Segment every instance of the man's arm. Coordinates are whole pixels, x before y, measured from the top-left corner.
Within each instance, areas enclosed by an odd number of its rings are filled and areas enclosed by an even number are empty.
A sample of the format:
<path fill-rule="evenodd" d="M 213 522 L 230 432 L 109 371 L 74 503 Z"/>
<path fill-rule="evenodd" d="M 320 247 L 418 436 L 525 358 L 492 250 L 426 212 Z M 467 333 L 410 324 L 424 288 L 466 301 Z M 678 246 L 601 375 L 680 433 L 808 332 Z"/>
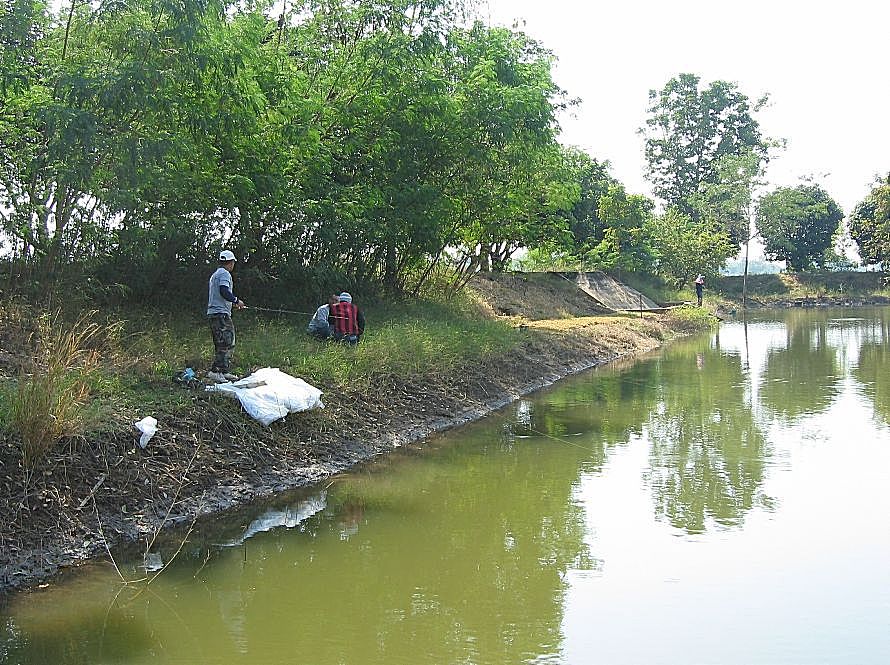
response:
<path fill-rule="evenodd" d="M 221 296 L 226 300 L 234 304 L 237 308 L 242 308 L 246 306 L 243 302 L 235 296 L 231 290 L 230 286 L 226 284 L 220 284 L 219 288 L 219 292 Z"/>

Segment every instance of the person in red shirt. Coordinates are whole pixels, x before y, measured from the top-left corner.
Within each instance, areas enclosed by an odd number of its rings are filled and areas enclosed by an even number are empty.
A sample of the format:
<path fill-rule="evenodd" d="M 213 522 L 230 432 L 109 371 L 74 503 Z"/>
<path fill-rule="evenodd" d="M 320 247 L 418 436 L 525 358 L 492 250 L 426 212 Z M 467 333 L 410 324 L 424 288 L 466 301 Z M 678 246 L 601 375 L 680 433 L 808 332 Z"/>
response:
<path fill-rule="evenodd" d="M 352 301 L 352 296 L 347 292 L 343 292 L 338 297 L 338 302 L 330 306 L 329 322 L 333 327 L 332 338 L 336 341 L 341 341 L 353 345 L 358 344 L 365 328 L 365 320 L 362 312 Z"/>

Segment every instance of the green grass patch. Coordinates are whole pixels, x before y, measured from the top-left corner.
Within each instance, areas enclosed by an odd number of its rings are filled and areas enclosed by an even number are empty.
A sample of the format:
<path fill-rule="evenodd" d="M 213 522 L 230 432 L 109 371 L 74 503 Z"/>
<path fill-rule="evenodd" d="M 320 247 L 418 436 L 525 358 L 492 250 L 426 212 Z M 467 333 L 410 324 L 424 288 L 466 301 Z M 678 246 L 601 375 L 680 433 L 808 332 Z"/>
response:
<path fill-rule="evenodd" d="M 114 331 L 113 349 L 101 354 L 101 362 L 90 362 L 87 372 L 75 366 L 83 351 L 69 344 L 55 354 L 71 360 L 40 360 L 40 367 L 55 367 L 51 372 L 35 371 L 24 378 L 8 375 L 0 384 L 0 424 L 6 431 L 24 433 L 32 443 L 29 461 L 38 459 L 58 437 L 79 431 L 102 432 L 131 419 L 135 412 L 174 413 L 193 404 L 194 394 L 173 383 L 173 374 L 189 366 L 200 373 L 212 363 L 213 347 L 207 319 L 199 312 L 172 312 L 130 309 L 122 312 L 106 312 L 101 331 Z M 344 388 L 372 390 L 380 376 L 421 377 L 449 373 L 461 365 L 505 352 L 519 343 L 523 336 L 510 323 L 484 316 L 471 299 L 451 301 L 415 300 L 365 309 L 367 327 L 361 343 L 355 347 L 312 339 L 305 331 L 310 315 L 286 315 L 244 311 L 235 314 L 237 332 L 234 369 L 241 375 L 260 367 L 275 367 L 328 391 Z M 44 338 L 62 346 L 66 324 L 60 319 L 43 331 Z"/>
<path fill-rule="evenodd" d="M 240 375 L 260 367 L 275 367 L 327 390 L 343 387 L 373 387 L 377 375 L 419 376 L 449 372 L 461 364 L 506 351 L 517 344 L 522 335 L 509 323 L 481 316 L 470 301 L 443 302 L 412 300 L 382 308 L 372 307 L 364 311 L 368 326 L 361 342 L 356 347 L 330 342 L 319 342 L 305 333 L 310 315 L 297 316 L 245 311 L 234 313 L 237 335 L 233 367 Z M 183 391 L 171 384 L 172 374 L 189 366 L 200 372 L 210 366 L 213 348 L 206 318 L 196 314 L 176 316 L 154 312 L 142 312 L 131 316 L 125 323 L 122 346 L 132 365 L 129 373 L 99 377 L 98 393 L 125 395 L 130 402 L 169 403 L 164 394 Z"/>
<path fill-rule="evenodd" d="M 747 276 L 747 295 L 754 298 L 779 301 L 785 299 L 810 298 L 823 296 L 840 297 L 864 297 L 888 294 L 886 275 L 876 272 L 832 271 L 809 271 L 811 272 L 752 275 Z M 738 301 L 742 298 L 743 282 L 742 276 L 725 276 L 715 282 L 715 291 L 727 298 Z"/>
<path fill-rule="evenodd" d="M 673 319 L 675 324 L 670 327 L 676 331 L 689 333 L 701 330 L 705 330 L 716 324 L 717 320 L 710 311 L 703 307 L 687 306 L 673 308 L 668 315 Z"/>

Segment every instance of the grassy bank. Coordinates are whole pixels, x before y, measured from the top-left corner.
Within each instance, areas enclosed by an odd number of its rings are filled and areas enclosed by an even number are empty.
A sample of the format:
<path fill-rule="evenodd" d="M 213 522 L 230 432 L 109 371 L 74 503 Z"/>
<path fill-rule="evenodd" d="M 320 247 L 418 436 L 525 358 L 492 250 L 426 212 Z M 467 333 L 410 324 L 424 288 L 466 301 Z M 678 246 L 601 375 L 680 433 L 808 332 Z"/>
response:
<path fill-rule="evenodd" d="M 816 305 L 821 301 L 826 304 L 851 305 L 890 301 L 890 281 L 885 273 L 866 272 L 810 271 L 802 273 L 787 273 L 748 275 L 747 280 L 748 306 L 765 308 L 776 307 Z M 652 276 L 622 273 L 614 275 L 617 279 L 640 291 L 655 301 L 661 303 L 674 301 L 695 302 L 696 296 L 692 283 L 675 289 Z M 706 281 L 704 302 L 706 309 L 721 306 L 736 308 L 741 303 L 743 292 L 743 277 L 734 275 Z"/>
<path fill-rule="evenodd" d="M 787 273 L 756 275 L 749 275 L 747 279 L 748 296 L 755 306 L 768 306 L 781 305 L 793 300 L 820 299 L 863 299 L 886 298 L 890 295 L 886 275 L 878 272 L 845 272 L 813 271 L 804 273 Z M 730 276 L 721 278 L 713 285 L 715 294 L 733 302 L 740 302 L 742 298 L 743 280 L 742 276 Z"/>
<path fill-rule="evenodd" d="M 202 312 L 103 311 L 78 324 L 77 317 L 41 315 L 24 303 L 4 304 L 0 357 L 3 415 L 0 451 L 5 475 L 0 480 L 0 518 L 8 527 L 0 535 L 0 586 L 15 587 L 40 579 L 65 565 L 104 553 L 106 545 L 127 541 L 141 542 L 147 549 L 162 527 L 323 479 L 375 455 L 481 415 L 521 394 L 565 375 L 621 355 L 654 348 L 669 336 L 700 330 L 711 322 L 704 310 L 681 310 L 667 317 L 573 315 L 590 307 L 586 297 L 562 279 L 567 291 L 555 299 L 552 283 L 536 307 L 552 301 L 560 313 L 550 320 L 541 312 L 533 319 L 495 316 L 498 305 L 470 296 L 455 301 L 415 300 L 365 307 L 368 331 L 358 348 L 316 342 L 304 333 L 309 316 L 237 312 L 236 370 L 240 373 L 271 365 L 323 389 L 326 409 L 293 415 L 266 428 L 245 416 L 236 401 L 173 384 L 172 373 L 189 366 L 199 369 L 208 367 L 213 349 Z M 66 369 L 52 399 L 36 400 L 43 405 L 73 395 L 85 398 L 53 434 L 58 439 L 26 467 L 15 412 L 21 412 L 22 386 L 45 377 L 48 331 L 80 331 L 79 325 L 95 326 L 76 353 L 62 351 L 60 362 Z M 156 416 L 160 429 L 145 450 L 139 449 L 133 422 L 146 415 Z M 503 289 L 504 298 L 517 299 L 511 284 Z M 46 411 L 44 421 L 55 422 L 58 415 Z"/>
<path fill-rule="evenodd" d="M 452 372 L 457 365 L 506 351 L 517 344 L 521 336 L 514 324 L 483 315 L 481 305 L 468 298 L 449 302 L 411 301 L 364 308 L 369 327 L 360 345 L 353 347 L 316 341 L 304 333 L 310 314 L 271 314 L 246 310 L 235 314 L 237 337 L 234 371 L 243 375 L 261 366 L 277 367 L 327 391 L 373 390 L 378 377 L 397 375 L 407 378 Z M 193 404 L 192 395 L 172 383 L 173 374 L 189 366 L 200 372 L 211 365 L 212 347 L 206 319 L 201 312 L 130 310 L 95 312 L 88 319 L 98 330 L 80 346 L 101 356 L 84 378 L 92 399 L 84 407 L 82 427 L 76 428 L 78 434 L 87 435 L 127 425 L 134 412 L 171 411 Z M 0 319 L 8 324 L 0 358 L 0 421 L 7 433 L 13 435 L 11 418 L 16 400 L 16 388 L 22 375 L 41 376 L 48 363 L 40 358 L 50 332 L 74 328 L 78 314 L 42 313 L 22 302 L 4 304 Z M 69 348 L 56 363 L 68 363 L 74 372 L 76 350 Z"/>

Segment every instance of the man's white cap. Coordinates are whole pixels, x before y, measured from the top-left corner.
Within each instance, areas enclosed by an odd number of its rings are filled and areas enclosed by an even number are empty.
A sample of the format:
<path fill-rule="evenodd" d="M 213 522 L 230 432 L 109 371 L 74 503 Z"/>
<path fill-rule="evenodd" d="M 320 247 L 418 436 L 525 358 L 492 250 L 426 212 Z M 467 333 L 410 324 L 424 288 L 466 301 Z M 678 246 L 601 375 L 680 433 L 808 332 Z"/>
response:
<path fill-rule="evenodd" d="M 236 257 L 235 257 L 234 253 L 228 250 L 222 250 L 219 255 L 219 261 L 237 261 Z"/>

